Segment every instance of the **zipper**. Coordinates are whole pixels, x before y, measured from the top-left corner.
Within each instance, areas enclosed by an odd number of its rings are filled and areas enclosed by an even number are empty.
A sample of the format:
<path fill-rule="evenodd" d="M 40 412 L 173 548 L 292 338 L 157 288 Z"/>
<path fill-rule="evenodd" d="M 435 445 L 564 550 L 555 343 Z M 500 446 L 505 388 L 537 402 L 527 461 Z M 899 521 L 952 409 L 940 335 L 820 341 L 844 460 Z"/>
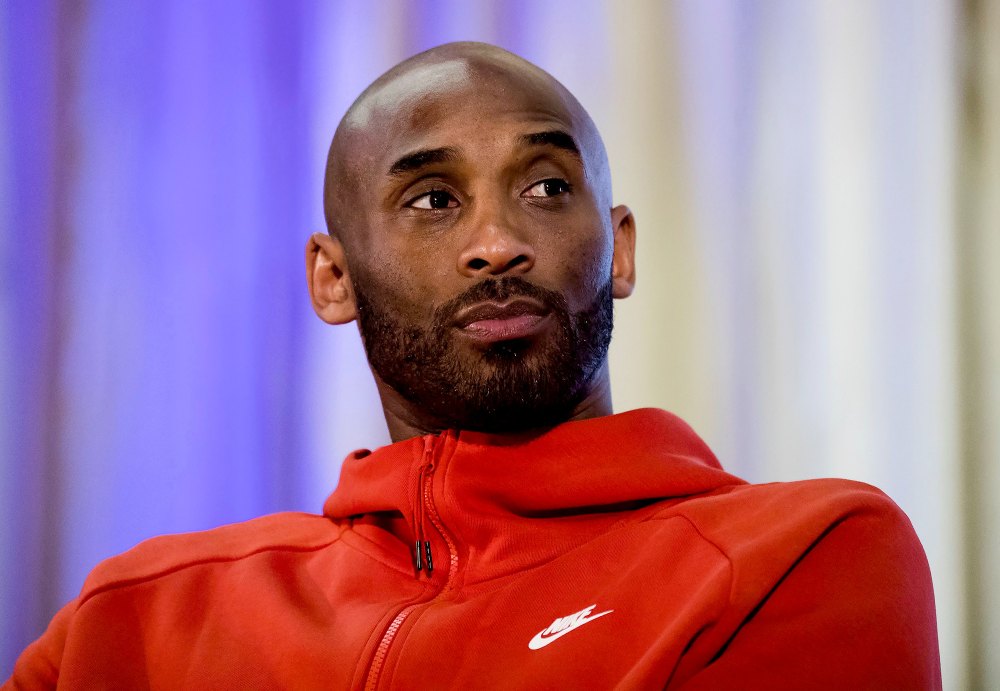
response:
<path fill-rule="evenodd" d="M 376 688 L 379 676 L 390 646 L 396 634 L 408 615 L 419 605 L 413 604 L 401 610 L 396 616 L 385 631 L 373 658 L 366 681 L 365 687 L 365 691 L 372 691 Z"/>
<path fill-rule="evenodd" d="M 446 580 L 442 588 L 429 600 L 405 606 L 393 619 L 384 633 L 374 654 L 365 685 L 365 691 L 372 691 L 377 688 L 380 675 L 392 643 L 407 617 L 417 608 L 429 605 L 446 595 L 453 587 L 458 568 L 458 558 L 456 545 L 444 527 L 443 523 L 433 504 L 432 487 L 434 464 L 434 452 L 439 436 L 427 434 L 424 438 L 424 452 L 417 483 L 416 504 L 414 508 L 415 526 L 414 562 L 418 578 L 421 571 L 425 569 L 428 578 L 432 576 L 433 562 L 430 542 L 427 538 L 425 523 L 428 520 L 444 539 L 449 552 L 449 568 Z"/>
<path fill-rule="evenodd" d="M 414 547 L 414 564 L 418 574 L 426 566 L 427 576 L 430 577 L 433 570 L 433 561 L 430 541 L 425 539 L 426 535 L 424 530 L 425 514 L 424 504 L 429 493 L 432 473 L 434 469 L 433 462 L 433 444 L 425 445 L 425 453 L 418 477 L 416 496 L 415 524 L 416 536 Z"/>

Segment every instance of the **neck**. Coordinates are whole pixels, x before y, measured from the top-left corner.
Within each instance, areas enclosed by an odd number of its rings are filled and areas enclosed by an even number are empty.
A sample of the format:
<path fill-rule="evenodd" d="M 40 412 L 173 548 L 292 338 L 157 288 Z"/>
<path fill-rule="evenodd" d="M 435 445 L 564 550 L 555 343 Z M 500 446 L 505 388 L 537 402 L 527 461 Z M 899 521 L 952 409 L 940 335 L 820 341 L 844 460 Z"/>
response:
<path fill-rule="evenodd" d="M 417 436 L 441 432 L 448 427 L 429 416 L 417 406 L 402 396 L 375 374 L 375 378 L 390 436 L 394 443 Z M 600 417 L 612 414 L 612 402 L 607 362 L 605 362 L 591 380 L 587 393 L 573 408 L 562 422 Z M 530 430 L 519 429 L 508 433 L 493 433 L 499 437 L 521 437 Z"/>

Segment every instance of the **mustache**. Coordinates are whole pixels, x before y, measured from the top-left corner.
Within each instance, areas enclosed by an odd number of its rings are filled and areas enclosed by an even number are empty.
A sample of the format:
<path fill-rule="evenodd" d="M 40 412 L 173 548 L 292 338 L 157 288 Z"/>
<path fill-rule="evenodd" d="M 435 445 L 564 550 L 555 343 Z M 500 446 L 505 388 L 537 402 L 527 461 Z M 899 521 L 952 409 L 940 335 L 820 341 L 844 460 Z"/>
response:
<path fill-rule="evenodd" d="M 465 307 L 485 301 L 504 302 L 517 298 L 527 298 L 536 300 L 554 312 L 566 314 L 568 310 L 566 300 L 562 294 L 536 285 L 522 278 L 511 276 L 497 279 L 484 279 L 434 310 L 433 323 L 435 328 L 444 328 L 454 321 L 456 314 Z"/>

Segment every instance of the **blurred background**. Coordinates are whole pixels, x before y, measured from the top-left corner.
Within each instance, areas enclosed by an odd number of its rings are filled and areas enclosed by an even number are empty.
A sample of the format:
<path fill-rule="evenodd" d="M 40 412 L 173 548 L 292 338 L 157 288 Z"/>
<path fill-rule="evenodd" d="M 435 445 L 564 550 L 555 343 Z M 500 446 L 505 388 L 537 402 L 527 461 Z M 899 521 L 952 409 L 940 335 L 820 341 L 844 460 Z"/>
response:
<path fill-rule="evenodd" d="M 606 137 L 619 202 L 629 203 L 638 219 L 638 286 L 635 296 L 618 304 L 611 360 L 616 410 L 659 405 L 689 419 L 731 471 L 755 482 L 836 476 L 876 483 L 907 511 L 927 551 L 935 581 L 945 688 L 1000 688 L 1000 350 L 1000 2 L 919 0 L 482 1 L 450 0 L 135 3 L 124 0 L 3 0 L 0 4 L 0 587 L 0 679 L 98 561 L 156 534 L 203 529 L 283 509 L 319 512 L 348 450 L 385 444 L 387 432 L 354 327 L 327 328 L 312 314 L 305 288 L 303 250 L 308 233 L 322 229 L 321 190 L 326 149 L 341 114 L 366 84 L 404 57 L 442 42 L 469 38 L 497 43 L 545 67 L 577 94 Z"/>

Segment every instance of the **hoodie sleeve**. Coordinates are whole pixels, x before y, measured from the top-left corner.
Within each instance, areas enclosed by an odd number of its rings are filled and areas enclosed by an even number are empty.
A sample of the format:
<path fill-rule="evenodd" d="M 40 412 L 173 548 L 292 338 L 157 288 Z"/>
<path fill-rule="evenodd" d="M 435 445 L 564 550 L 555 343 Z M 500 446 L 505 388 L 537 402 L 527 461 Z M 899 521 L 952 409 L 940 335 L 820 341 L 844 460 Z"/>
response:
<path fill-rule="evenodd" d="M 772 583 L 758 577 L 734 580 L 734 601 L 741 598 L 740 590 L 754 592 L 756 601 L 704 667 L 675 675 L 676 687 L 688 691 L 730 688 L 757 689 L 941 689 L 941 678 L 932 585 L 926 557 L 907 517 L 884 495 L 830 524 Z"/>

